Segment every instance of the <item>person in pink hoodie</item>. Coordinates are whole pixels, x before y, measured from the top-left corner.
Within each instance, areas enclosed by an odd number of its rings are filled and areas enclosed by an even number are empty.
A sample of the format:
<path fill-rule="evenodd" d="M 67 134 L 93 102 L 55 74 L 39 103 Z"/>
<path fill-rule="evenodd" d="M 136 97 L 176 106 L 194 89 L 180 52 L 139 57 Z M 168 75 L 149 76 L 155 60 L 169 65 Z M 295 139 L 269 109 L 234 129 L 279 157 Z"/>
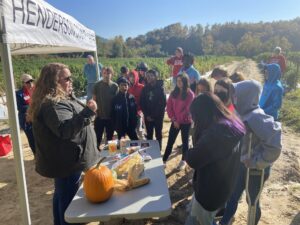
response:
<path fill-rule="evenodd" d="M 189 109 L 194 97 L 194 94 L 189 87 L 188 79 L 189 80 L 187 75 L 183 73 L 177 76 L 176 86 L 169 96 L 167 103 L 167 113 L 172 122 L 169 132 L 168 140 L 165 152 L 163 157 L 163 161 L 165 164 L 167 160 L 172 151 L 173 146 L 176 139 L 178 135 L 179 131 L 181 131 L 182 141 L 182 159 L 180 163 L 177 168 L 179 170 L 183 170 L 186 166 L 185 158 L 185 154 L 188 149 L 189 131 L 191 126 L 192 120 L 191 115 Z"/>
<path fill-rule="evenodd" d="M 144 139 L 143 124 L 143 114 L 140 105 L 140 98 L 144 85 L 140 83 L 139 82 L 139 76 L 137 71 L 135 70 L 133 70 L 129 72 L 128 77 L 130 84 L 130 88 L 128 89 L 128 93 L 134 96 L 136 102 L 137 108 L 137 127 L 136 129 L 139 139 Z"/>

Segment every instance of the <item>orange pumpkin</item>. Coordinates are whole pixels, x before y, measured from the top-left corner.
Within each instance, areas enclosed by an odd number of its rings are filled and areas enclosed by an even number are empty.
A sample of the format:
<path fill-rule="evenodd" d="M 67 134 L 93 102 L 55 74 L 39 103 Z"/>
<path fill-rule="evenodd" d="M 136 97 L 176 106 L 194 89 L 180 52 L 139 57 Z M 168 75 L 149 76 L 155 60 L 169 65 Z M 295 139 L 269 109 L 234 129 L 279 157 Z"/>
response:
<path fill-rule="evenodd" d="M 114 181 L 112 173 L 110 169 L 103 165 L 100 165 L 103 160 L 104 159 L 101 159 L 98 164 L 94 167 L 88 170 L 85 174 L 83 182 L 83 188 L 87 199 L 92 202 L 95 203 L 103 202 L 107 200 L 111 197 L 112 194 L 114 189 Z"/>

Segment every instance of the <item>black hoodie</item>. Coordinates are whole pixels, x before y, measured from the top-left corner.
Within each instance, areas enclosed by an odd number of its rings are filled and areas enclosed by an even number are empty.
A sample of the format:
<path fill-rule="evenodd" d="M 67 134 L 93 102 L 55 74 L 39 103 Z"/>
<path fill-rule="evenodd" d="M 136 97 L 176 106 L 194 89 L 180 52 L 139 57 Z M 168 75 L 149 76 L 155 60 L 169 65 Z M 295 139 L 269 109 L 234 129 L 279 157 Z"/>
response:
<path fill-rule="evenodd" d="M 196 200 L 200 203 L 203 208 L 209 211 L 214 211 L 222 207 L 229 198 L 235 186 L 236 178 L 237 178 L 240 159 L 239 142 L 243 135 L 233 133 L 231 129 L 224 124 L 219 123 L 215 123 L 204 131 L 200 138 L 196 142 L 195 147 L 186 152 L 186 161 L 190 167 L 194 169 L 193 186 Z"/>
<path fill-rule="evenodd" d="M 166 96 L 163 85 L 163 81 L 161 80 L 157 80 L 156 84 L 154 86 L 147 84 L 142 91 L 140 99 L 140 105 L 143 112 L 145 118 L 149 116 L 153 119 L 160 119 L 164 117 L 164 115 L 166 104 Z"/>
<path fill-rule="evenodd" d="M 118 133 L 130 129 L 135 129 L 137 124 L 137 106 L 133 95 L 132 95 L 127 92 L 125 93 L 119 92 L 114 98 L 112 102 L 112 120 L 114 123 L 114 127 L 115 129 Z"/>

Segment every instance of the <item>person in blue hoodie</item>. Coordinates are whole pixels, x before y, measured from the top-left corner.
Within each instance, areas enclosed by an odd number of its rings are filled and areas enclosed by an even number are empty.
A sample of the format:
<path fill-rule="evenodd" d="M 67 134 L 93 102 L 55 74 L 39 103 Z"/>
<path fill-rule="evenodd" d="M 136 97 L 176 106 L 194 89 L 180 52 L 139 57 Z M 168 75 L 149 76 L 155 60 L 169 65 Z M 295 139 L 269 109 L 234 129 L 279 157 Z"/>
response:
<path fill-rule="evenodd" d="M 266 114 L 273 116 L 274 120 L 278 120 L 278 116 L 280 108 L 281 108 L 284 89 L 280 80 L 281 74 L 280 66 L 279 65 L 274 63 L 275 64 L 266 64 L 264 67 L 264 72 L 265 82 L 259 104 Z"/>
<path fill-rule="evenodd" d="M 271 166 L 278 158 L 281 152 L 282 147 L 281 142 L 281 123 L 274 121 L 273 117 L 265 113 L 258 104 L 261 91 L 261 86 L 259 82 L 252 80 L 247 80 L 233 84 L 232 99 L 236 110 L 240 118 L 246 126 L 247 131 L 241 142 L 241 162 L 239 168 L 239 175 L 233 193 L 228 201 L 227 201 L 224 215 L 219 224 L 220 225 L 228 225 L 233 217 L 237 209 L 239 200 L 242 194 L 245 189 L 247 168 L 252 168 L 261 170 L 264 169 L 264 182 L 269 178 Z M 260 186 L 260 183 L 255 180 L 249 180 L 251 183 L 249 190 L 250 195 L 253 197 Z M 256 211 L 255 224 L 257 225 L 261 216 L 260 204 L 258 200 L 256 207 Z M 248 155 L 248 144 L 251 140 L 251 156 Z M 250 134 L 252 134 L 252 138 L 250 138 Z"/>

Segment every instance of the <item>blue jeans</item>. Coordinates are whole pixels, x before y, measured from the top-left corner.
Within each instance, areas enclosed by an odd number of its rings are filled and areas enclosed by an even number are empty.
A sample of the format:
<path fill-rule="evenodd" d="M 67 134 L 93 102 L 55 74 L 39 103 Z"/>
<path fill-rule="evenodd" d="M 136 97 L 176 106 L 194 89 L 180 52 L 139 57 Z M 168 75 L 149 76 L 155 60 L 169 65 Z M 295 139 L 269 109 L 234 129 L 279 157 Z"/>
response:
<path fill-rule="evenodd" d="M 234 215 L 236 211 L 238 206 L 238 202 L 246 186 L 246 178 L 247 170 L 243 163 L 241 163 L 240 166 L 240 170 L 239 175 L 234 191 L 226 204 L 226 207 L 224 215 L 221 221 L 221 225 L 227 225 L 230 221 L 231 219 Z M 258 180 L 249 180 L 249 182 L 255 182 L 250 185 L 249 194 L 252 195 L 251 193 L 256 193 L 256 191 L 259 187 L 260 184 L 259 184 Z M 258 224 L 259 221 L 261 216 L 261 211 L 259 202 L 258 200 L 256 207 L 256 213 L 255 224 Z M 267 167 L 264 172 L 264 182 L 269 178 L 270 172 L 270 167 Z"/>
<path fill-rule="evenodd" d="M 91 99 L 92 99 L 93 95 L 93 90 L 95 83 L 88 83 L 87 86 L 87 101 Z"/>
<path fill-rule="evenodd" d="M 66 210 L 76 193 L 79 187 L 81 171 L 73 174 L 67 177 L 63 178 L 55 178 L 54 181 L 54 189 L 55 187 L 53 198 L 53 207 L 54 225 L 66 225 L 70 223 L 65 222 L 64 218 L 64 214 Z"/>
<path fill-rule="evenodd" d="M 35 153 L 35 143 L 33 133 L 32 124 L 26 124 L 24 129 L 24 133 L 25 133 L 28 140 L 29 145 L 34 155 Z"/>
<path fill-rule="evenodd" d="M 196 200 L 194 194 L 192 200 L 191 205 L 192 203 L 190 213 L 187 218 L 185 222 L 185 225 L 212 225 L 214 218 L 217 213 L 218 210 L 212 211 L 208 211 L 203 208 L 200 203 Z"/>

